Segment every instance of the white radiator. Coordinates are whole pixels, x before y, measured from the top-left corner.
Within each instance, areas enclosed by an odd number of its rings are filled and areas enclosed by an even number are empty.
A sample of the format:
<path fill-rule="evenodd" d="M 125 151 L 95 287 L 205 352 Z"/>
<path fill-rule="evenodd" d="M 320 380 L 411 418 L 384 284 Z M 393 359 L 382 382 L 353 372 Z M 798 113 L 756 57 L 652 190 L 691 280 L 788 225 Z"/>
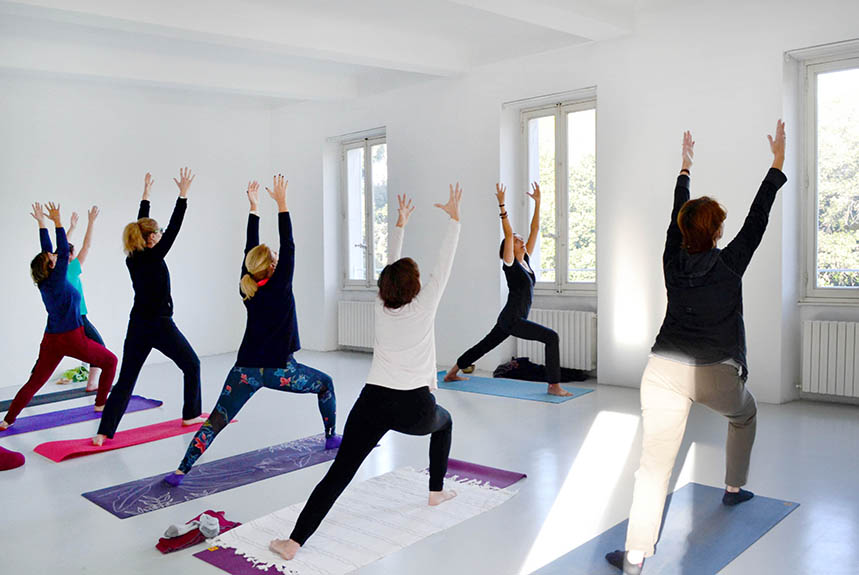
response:
<path fill-rule="evenodd" d="M 372 349 L 374 340 L 374 314 L 375 302 L 345 301 L 338 301 L 338 345 L 345 347 Z"/>
<path fill-rule="evenodd" d="M 838 321 L 804 321 L 802 337 L 802 392 L 848 397 L 859 397 L 859 323 Z"/>
<path fill-rule="evenodd" d="M 561 310 L 551 310 L 531 309 L 528 319 L 533 322 L 543 325 L 557 332 L 560 340 L 560 362 L 562 367 L 589 371 L 596 368 L 596 314 L 592 312 Z M 527 356 L 535 363 L 545 364 L 545 345 L 539 342 L 517 339 L 517 356 Z"/>

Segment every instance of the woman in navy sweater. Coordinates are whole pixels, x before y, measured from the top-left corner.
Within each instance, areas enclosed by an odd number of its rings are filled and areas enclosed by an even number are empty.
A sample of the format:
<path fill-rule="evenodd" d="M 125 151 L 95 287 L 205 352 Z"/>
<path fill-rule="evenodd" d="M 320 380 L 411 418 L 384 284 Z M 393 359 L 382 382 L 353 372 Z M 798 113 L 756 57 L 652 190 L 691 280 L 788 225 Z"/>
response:
<path fill-rule="evenodd" d="M 784 123 L 778 120 L 775 138 L 768 136 L 773 156 L 772 165 L 759 188 L 743 225 L 736 237 L 723 249 L 715 247 L 722 236 L 725 211 L 715 200 L 706 196 L 690 200 L 690 170 L 693 158 L 694 142 L 689 131 L 684 134 L 682 149 L 682 166 L 675 187 L 673 208 L 663 255 L 663 269 L 668 301 L 666 314 L 642 378 L 640 390 L 643 428 L 642 455 L 636 477 L 625 548 L 607 554 L 605 559 L 628 575 L 640 575 L 645 558 L 653 555 L 661 524 L 669 480 L 684 433 L 692 402 L 700 403 L 729 420 L 726 448 L 726 488 L 722 500 L 724 505 L 733 506 L 749 500 L 754 494 L 741 488 L 747 483 L 751 454 L 756 432 L 756 401 L 745 385 L 748 371 L 743 314 L 742 277 L 762 239 L 777 191 L 787 181 L 782 171 L 785 149 Z"/>
<path fill-rule="evenodd" d="M 240 290 L 248 315 L 245 333 L 234 366 L 228 375 L 217 403 L 211 414 L 192 440 L 176 472 L 164 478 L 167 483 L 174 486 L 181 482 L 197 460 L 255 392 L 263 387 L 280 391 L 316 394 L 326 437 L 325 449 L 333 449 L 340 445 L 340 436 L 335 435 L 336 401 L 332 379 L 327 374 L 297 362 L 292 355 L 300 346 L 292 283 L 294 271 L 294 245 L 291 220 L 286 201 L 286 182 L 281 174 L 274 178 L 273 190 L 265 189 L 278 204 L 279 254 L 259 242 L 258 186 L 256 182 L 249 183 L 247 192 L 250 204 Z"/>
<path fill-rule="evenodd" d="M 96 412 L 103 409 L 114 377 L 117 361 L 116 356 L 100 344 L 86 337 L 80 314 L 81 294 L 67 281 L 67 270 L 69 263 L 69 246 L 61 220 L 60 207 L 50 202 L 48 206 L 48 218 L 55 224 L 57 252 L 43 251 L 31 261 L 31 275 L 39 290 L 48 313 L 48 319 L 37 362 L 28 381 L 16 395 L 4 419 L 0 424 L 0 430 L 5 429 L 15 422 L 17 416 L 49 378 L 65 356 L 70 356 L 102 369 L 95 404 Z M 31 215 L 39 222 L 40 234 L 46 228 L 45 217 L 40 204 L 35 203 Z"/>
<path fill-rule="evenodd" d="M 109 397 L 102 417 L 97 436 L 93 438 L 93 445 L 101 445 L 106 438 L 112 438 L 127 407 L 140 371 L 151 350 L 156 349 L 175 362 L 184 374 L 184 388 L 183 425 L 191 425 L 201 422 L 200 373 L 200 362 L 192 347 L 174 323 L 169 271 L 164 260 L 179 232 L 187 206 L 187 194 L 194 177 L 187 167 L 180 171 L 180 180 L 173 179 L 179 189 L 179 195 L 167 229 L 162 231 L 154 219 L 149 218 L 149 197 L 153 180 L 148 172 L 145 177 L 144 191 L 138 214 L 138 220 L 127 225 L 123 232 L 126 260 L 134 290 L 134 302 L 130 315 L 119 378 Z"/>

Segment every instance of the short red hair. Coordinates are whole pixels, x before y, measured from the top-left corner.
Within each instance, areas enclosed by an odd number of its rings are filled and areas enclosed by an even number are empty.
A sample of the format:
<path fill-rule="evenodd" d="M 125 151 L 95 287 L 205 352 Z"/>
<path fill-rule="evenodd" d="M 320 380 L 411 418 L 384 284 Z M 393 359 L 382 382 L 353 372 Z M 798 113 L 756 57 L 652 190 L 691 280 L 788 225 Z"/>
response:
<path fill-rule="evenodd" d="M 726 210 L 715 200 L 707 196 L 687 201 L 681 208 L 678 214 L 677 222 L 683 237 L 683 247 L 691 254 L 707 251 L 715 247 L 719 232 L 726 217 Z"/>
<path fill-rule="evenodd" d="M 386 266 L 382 271 L 378 280 L 379 294 L 386 308 L 397 309 L 411 302 L 421 289 L 419 269 L 417 263 L 410 258 L 406 257 L 400 259 L 393 263 Z"/>

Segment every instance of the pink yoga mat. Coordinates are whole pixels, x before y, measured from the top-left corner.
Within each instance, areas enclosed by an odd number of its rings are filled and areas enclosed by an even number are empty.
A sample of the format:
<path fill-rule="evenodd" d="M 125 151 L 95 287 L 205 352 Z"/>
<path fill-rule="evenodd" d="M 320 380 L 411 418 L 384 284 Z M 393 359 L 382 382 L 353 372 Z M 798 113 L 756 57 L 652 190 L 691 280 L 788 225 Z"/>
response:
<path fill-rule="evenodd" d="M 189 426 L 182 426 L 182 418 L 127 430 L 116 433 L 113 439 L 106 439 L 101 447 L 92 445 L 91 437 L 79 439 L 49 442 L 43 443 L 35 447 L 34 451 L 57 463 L 66 459 L 123 448 L 184 434 L 195 432 L 201 427 L 202 423 Z M 204 412 L 201 417 L 209 417 Z"/>

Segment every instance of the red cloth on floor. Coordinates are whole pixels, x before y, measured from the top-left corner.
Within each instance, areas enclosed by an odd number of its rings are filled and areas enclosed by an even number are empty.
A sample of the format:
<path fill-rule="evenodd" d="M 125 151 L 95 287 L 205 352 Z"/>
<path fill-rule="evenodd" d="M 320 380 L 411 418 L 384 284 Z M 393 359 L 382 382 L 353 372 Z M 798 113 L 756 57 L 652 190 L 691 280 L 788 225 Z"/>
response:
<path fill-rule="evenodd" d="M 155 547 L 164 554 L 183 549 L 205 542 L 206 538 L 197 527 L 191 531 L 181 536 L 171 538 L 161 537 Z M 224 511 L 216 512 L 208 509 L 188 522 L 198 520 L 203 513 L 214 517 L 219 521 L 221 534 L 242 524 L 227 520 L 224 515 Z"/>
<path fill-rule="evenodd" d="M 14 469 L 25 464 L 25 457 L 22 453 L 16 452 L 0 447 L 0 471 Z"/>

